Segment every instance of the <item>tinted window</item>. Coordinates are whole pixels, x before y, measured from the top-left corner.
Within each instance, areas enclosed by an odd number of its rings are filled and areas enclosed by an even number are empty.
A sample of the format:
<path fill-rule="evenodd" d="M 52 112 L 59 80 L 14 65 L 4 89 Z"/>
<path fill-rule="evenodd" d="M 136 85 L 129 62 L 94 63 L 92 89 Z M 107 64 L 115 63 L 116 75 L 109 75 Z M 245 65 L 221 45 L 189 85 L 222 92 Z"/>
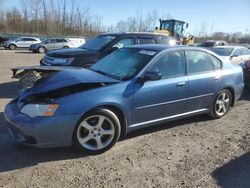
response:
<path fill-rule="evenodd" d="M 170 41 L 172 42 L 176 40 L 175 39 L 168 36 L 157 36 L 157 39 L 160 44 L 167 44 L 167 45 L 171 44 Z"/>
<path fill-rule="evenodd" d="M 112 46 L 114 47 L 116 47 L 120 48 L 132 45 L 134 45 L 134 39 L 132 38 L 125 38 L 120 40 L 114 45 Z"/>
<path fill-rule="evenodd" d="M 56 43 L 56 39 L 51 39 L 50 42 L 52 43 Z"/>
<path fill-rule="evenodd" d="M 215 42 L 204 42 L 199 45 L 197 46 L 204 47 L 213 47 L 215 44 Z"/>
<path fill-rule="evenodd" d="M 56 39 L 57 44 L 58 43 L 60 43 L 67 42 L 63 39 Z"/>
<path fill-rule="evenodd" d="M 211 48 L 210 50 L 221 56 L 230 56 L 234 48 Z"/>
<path fill-rule="evenodd" d="M 162 78 L 174 77 L 182 75 L 186 74 L 185 73 L 185 56 L 183 51 L 179 51 L 177 52 L 169 52 L 165 54 L 160 57 L 156 61 L 149 69 L 149 71 L 158 72 L 160 72 L 162 76 Z"/>
<path fill-rule="evenodd" d="M 139 44 L 155 44 L 156 43 L 154 39 L 155 38 L 138 38 L 139 42 Z"/>
<path fill-rule="evenodd" d="M 37 41 L 35 39 L 31 38 L 23 38 L 24 41 Z"/>
<path fill-rule="evenodd" d="M 187 51 L 186 53 L 188 65 L 188 72 L 192 74 L 193 73 L 207 72 L 208 71 L 217 70 L 221 68 L 221 64 L 220 60 L 209 54 L 205 52 L 199 51 Z"/>
<path fill-rule="evenodd" d="M 99 36 L 93 39 L 88 40 L 84 45 L 80 46 L 80 48 L 87 49 L 91 50 L 98 51 L 105 47 L 106 46 L 117 37 L 112 36 L 102 35 L 100 36 Z"/>

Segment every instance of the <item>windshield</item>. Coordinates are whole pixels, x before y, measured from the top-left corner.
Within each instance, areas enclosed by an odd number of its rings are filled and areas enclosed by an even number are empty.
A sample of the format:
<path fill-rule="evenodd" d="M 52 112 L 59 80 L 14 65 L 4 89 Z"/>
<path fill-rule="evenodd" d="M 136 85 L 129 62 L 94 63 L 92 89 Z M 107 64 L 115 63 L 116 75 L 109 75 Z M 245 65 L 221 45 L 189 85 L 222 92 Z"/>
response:
<path fill-rule="evenodd" d="M 204 42 L 199 45 L 201 47 L 213 47 L 215 44 L 215 42 Z"/>
<path fill-rule="evenodd" d="M 233 48 L 213 48 L 210 50 L 217 54 L 221 56 L 230 56 L 233 50 Z"/>
<path fill-rule="evenodd" d="M 155 51 L 151 51 L 138 49 L 122 48 L 123 49 L 119 49 L 105 57 L 89 68 L 92 70 L 101 74 L 103 74 L 119 80 L 127 80 L 131 78 L 136 74 L 154 57 L 156 53 Z"/>
<path fill-rule="evenodd" d="M 86 43 L 79 47 L 80 48 L 96 51 L 99 51 L 100 50 L 108 44 L 114 39 L 116 38 L 114 36 L 110 36 L 104 35 L 106 36 L 99 36 L 93 39 L 88 40 Z"/>

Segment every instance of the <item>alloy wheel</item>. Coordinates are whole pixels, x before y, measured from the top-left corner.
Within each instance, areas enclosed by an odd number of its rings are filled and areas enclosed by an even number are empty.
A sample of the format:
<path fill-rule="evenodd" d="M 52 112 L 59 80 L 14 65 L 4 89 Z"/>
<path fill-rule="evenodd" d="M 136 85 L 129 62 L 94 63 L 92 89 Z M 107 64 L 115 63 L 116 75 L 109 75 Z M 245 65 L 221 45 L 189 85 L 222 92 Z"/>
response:
<path fill-rule="evenodd" d="M 93 151 L 100 150 L 108 146 L 112 141 L 114 137 L 115 133 L 115 127 L 112 121 L 107 117 L 103 115 L 94 115 L 84 119 L 80 124 L 77 130 L 77 139 L 80 144 L 85 148 Z"/>
<path fill-rule="evenodd" d="M 215 112 L 218 116 L 222 116 L 229 110 L 230 104 L 230 97 L 231 97 L 229 93 L 227 92 L 222 92 L 217 98 L 215 105 Z"/>

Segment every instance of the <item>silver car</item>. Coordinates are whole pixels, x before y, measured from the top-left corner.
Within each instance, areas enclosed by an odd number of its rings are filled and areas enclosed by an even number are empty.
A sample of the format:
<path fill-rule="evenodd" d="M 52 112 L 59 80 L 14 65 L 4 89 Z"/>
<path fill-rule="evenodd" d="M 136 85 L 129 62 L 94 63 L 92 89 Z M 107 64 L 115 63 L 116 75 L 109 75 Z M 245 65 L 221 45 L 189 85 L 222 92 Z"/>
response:
<path fill-rule="evenodd" d="M 221 47 L 216 47 L 209 49 L 219 55 L 222 59 L 229 61 L 234 64 L 238 64 L 238 65 L 245 61 L 246 61 L 250 60 L 250 50 L 245 47 L 239 46 L 219 46 Z"/>
<path fill-rule="evenodd" d="M 36 52 L 42 53 L 46 53 L 47 51 L 59 49 L 64 48 L 69 48 L 73 47 L 73 44 L 69 41 L 65 39 L 59 38 L 51 38 L 53 39 L 48 39 L 38 44 L 34 44 L 30 46 L 29 50 L 33 52 L 34 53 L 38 53 Z"/>
<path fill-rule="evenodd" d="M 41 40 L 39 38 L 31 37 L 21 37 L 14 40 L 11 40 L 3 42 L 3 47 L 5 47 L 5 49 L 15 50 L 17 48 L 28 48 L 33 44 L 41 43 Z"/>

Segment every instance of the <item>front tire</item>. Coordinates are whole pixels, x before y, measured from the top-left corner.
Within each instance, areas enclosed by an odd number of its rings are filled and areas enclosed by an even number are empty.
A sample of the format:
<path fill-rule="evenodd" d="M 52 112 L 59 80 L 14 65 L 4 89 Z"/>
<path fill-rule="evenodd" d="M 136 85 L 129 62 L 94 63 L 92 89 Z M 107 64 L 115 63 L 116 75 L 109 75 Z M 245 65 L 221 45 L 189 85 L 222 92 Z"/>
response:
<path fill-rule="evenodd" d="M 38 52 L 42 54 L 46 53 L 46 48 L 44 47 L 39 47 L 38 51 L 40 51 Z"/>
<path fill-rule="evenodd" d="M 121 127 L 120 122 L 117 116 L 113 112 L 108 109 L 97 109 L 83 116 L 76 127 L 73 134 L 72 145 L 79 150 L 85 153 L 90 154 L 99 154 L 104 152 L 110 149 L 118 140 L 120 136 L 121 132 Z"/>
<path fill-rule="evenodd" d="M 212 107 L 211 108 L 210 112 L 210 116 L 216 119 L 223 117 L 230 109 L 232 102 L 232 95 L 230 91 L 226 89 L 225 89 L 218 93 L 216 97 Z"/>
<path fill-rule="evenodd" d="M 10 44 L 9 47 L 10 50 L 14 50 L 18 47 L 16 45 L 12 44 Z"/>

